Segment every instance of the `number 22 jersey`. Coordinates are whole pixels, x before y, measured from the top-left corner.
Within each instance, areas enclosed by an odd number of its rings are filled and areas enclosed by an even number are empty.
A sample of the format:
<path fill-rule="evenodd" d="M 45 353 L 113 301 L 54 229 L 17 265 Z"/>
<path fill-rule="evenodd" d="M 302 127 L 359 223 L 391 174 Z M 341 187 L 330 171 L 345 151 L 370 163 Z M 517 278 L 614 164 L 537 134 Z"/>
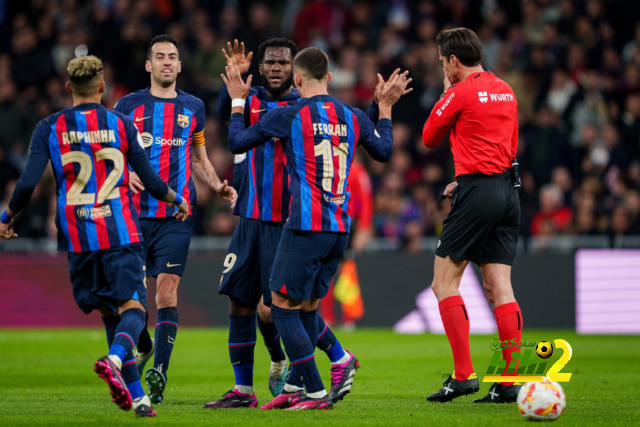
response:
<path fill-rule="evenodd" d="M 10 209 L 17 213 L 25 206 L 50 160 L 56 182 L 57 204 L 56 224 L 58 229 L 58 250 L 73 252 L 97 251 L 142 241 L 137 215 L 129 188 L 129 174 L 127 163 L 131 164 L 151 192 L 161 197 L 167 194 L 169 188 L 153 172 L 142 147 L 142 140 L 132 121 L 122 114 L 108 110 L 97 103 L 87 103 L 63 110 L 42 120 L 34 131 L 29 158 L 9 204 Z"/>

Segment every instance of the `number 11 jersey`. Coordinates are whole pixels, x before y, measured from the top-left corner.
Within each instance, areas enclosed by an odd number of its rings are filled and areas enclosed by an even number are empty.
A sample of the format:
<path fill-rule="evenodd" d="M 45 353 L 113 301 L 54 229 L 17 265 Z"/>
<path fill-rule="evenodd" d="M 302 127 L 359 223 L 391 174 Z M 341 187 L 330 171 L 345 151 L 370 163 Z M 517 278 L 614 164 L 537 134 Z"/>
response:
<path fill-rule="evenodd" d="M 236 113 L 231 116 L 229 135 L 229 148 L 235 153 L 246 151 L 273 138 L 280 138 L 287 160 L 286 166 L 290 177 L 289 190 L 291 194 L 290 215 L 285 227 L 299 230 L 349 233 L 351 220 L 347 212 L 350 198 L 347 179 L 357 145 L 361 144 L 374 159 L 385 162 L 390 158 L 393 144 L 391 121 L 387 119 L 379 120 L 377 132 L 373 122 L 361 111 L 328 95 L 318 95 L 302 99 L 297 104 L 276 108 L 270 111 L 254 125 L 244 130 L 244 118 L 242 114 Z"/>

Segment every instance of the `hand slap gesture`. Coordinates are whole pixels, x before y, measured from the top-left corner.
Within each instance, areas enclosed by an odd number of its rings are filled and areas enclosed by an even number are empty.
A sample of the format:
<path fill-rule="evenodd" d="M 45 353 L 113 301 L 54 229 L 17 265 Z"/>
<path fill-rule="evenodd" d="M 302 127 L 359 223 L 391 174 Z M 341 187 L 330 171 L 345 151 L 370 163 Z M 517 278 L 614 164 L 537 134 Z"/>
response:
<path fill-rule="evenodd" d="M 245 84 L 242 79 L 240 70 L 238 66 L 228 65 L 225 68 L 226 75 L 220 74 L 227 87 L 228 92 L 231 99 L 246 99 L 249 93 L 251 87 L 252 75 L 249 75 Z"/>
<path fill-rule="evenodd" d="M 414 88 L 407 88 L 408 84 L 412 81 L 412 78 L 407 79 L 408 70 L 399 75 L 400 71 L 398 67 L 385 83 L 384 79 L 378 73 L 378 83 L 375 90 L 375 99 L 378 104 L 382 104 L 388 106 L 394 105 L 400 98 L 402 96 L 412 91 Z"/>
<path fill-rule="evenodd" d="M 231 42 L 227 42 L 228 54 L 223 47 L 222 51 L 228 65 L 238 66 L 241 74 L 245 74 L 248 72 L 253 54 L 253 52 L 249 52 L 249 53 L 245 58 L 245 47 L 243 42 L 238 45 L 238 40 L 235 38 L 233 50 L 232 47 Z"/>

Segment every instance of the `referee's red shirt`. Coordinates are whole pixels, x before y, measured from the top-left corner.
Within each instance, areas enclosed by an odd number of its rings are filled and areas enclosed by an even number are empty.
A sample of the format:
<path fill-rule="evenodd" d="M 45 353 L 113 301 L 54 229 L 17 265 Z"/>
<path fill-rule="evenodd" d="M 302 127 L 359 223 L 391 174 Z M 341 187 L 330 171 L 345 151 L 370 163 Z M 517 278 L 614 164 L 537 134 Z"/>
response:
<path fill-rule="evenodd" d="M 449 141 L 454 159 L 456 176 L 471 174 L 482 174 L 491 175 L 505 172 L 505 169 L 511 167 L 511 161 L 516 157 L 518 135 L 517 102 L 511 87 L 488 70 L 468 76 L 464 81 L 452 86 L 436 104 L 423 128 L 423 141 L 426 147 L 436 147 L 443 139 L 447 132 L 451 130 Z"/>

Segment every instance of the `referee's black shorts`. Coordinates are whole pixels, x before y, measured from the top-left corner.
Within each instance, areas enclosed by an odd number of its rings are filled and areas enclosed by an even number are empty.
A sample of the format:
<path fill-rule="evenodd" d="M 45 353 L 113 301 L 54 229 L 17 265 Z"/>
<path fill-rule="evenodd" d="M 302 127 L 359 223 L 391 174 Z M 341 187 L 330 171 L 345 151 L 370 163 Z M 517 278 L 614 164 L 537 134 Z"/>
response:
<path fill-rule="evenodd" d="M 508 172 L 495 175 L 465 175 L 457 177 L 458 184 L 453 191 L 451 210 L 445 219 L 435 255 L 445 258 L 449 256 L 452 261 L 468 260 L 477 264 L 486 263 L 514 264 L 520 226 L 520 208 L 518 192 L 512 187 Z"/>

